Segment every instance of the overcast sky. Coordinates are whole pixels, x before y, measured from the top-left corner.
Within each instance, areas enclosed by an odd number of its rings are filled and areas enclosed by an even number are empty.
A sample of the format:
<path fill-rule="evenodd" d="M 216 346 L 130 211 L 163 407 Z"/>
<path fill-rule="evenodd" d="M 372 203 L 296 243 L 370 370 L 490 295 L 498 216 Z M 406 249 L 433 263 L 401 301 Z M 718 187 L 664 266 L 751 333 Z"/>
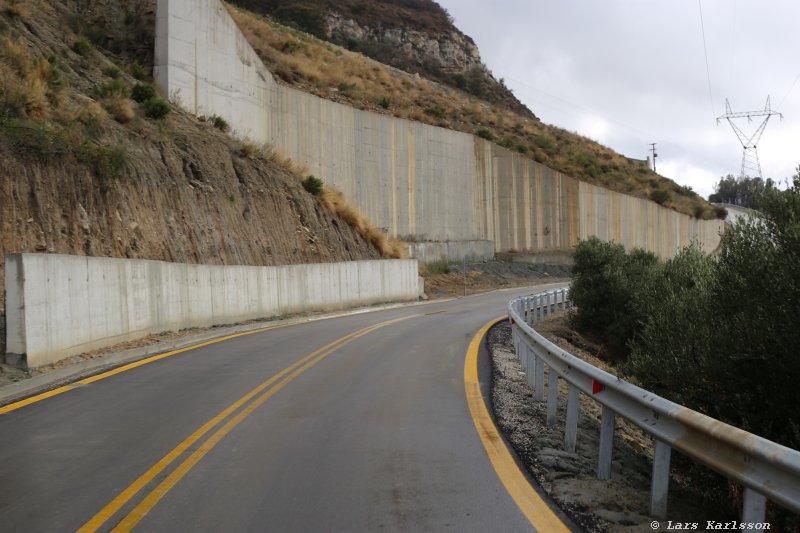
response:
<path fill-rule="evenodd" d="M 458 27 L 477 42 L 484 62 L 540 119 L 594 139 L 629 157 L 646 158 L 650 143 L 657 142 L 659 173 L 689 186 L 706 198 L 721 175 L 740 173 L 742 148 L 727 122 L 716 124 L 715 117 L 725 114 L 725 99 L 729 98 L 733 111 L 762 110 L 769 94 L 773 110 L 783 112 L 784 120 L 772 117 L 758 147 L 764 177 L 782 180 L 792 175 L 800 160 L 800 47 L 800 2 L 789 0 L 702 0 L 710 79 L 709 89 L 698 0 L 649 1 L 645 0 L 561 0 L 557 2 L 540 0 L 438 0 L 454 17 Z M 754 132 L 757 122 L 736 121 L 746 133 Z"/>

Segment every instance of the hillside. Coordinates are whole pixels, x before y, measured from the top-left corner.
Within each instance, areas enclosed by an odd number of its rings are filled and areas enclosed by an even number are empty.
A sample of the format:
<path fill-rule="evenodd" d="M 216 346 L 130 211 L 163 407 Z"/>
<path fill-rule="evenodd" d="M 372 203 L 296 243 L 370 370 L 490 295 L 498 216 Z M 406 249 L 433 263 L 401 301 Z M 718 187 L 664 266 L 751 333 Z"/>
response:
<path fill-rule="evenodd" d="M 317 196 L 305 190 L 297 168 L 279 154 L 229 138 L 221 121 L 202 122 L 157 97 L 149 83 L 154 25 L 154 2 L 32 2 L 0 0 L 0 227 L 0 254 L 19 252 L 48 252 L 219 264 L 269 265 L 366 259 L 397 255 L 400 251 L 332 190 Z"/>
<path fill-rule="evenodd" d="M 482 62 L 479 51 L 473 40 L 456 28 L 448 12 L 433 0 L 304 0 L 300 2 L 289 0 L 236 0 L 232 3 L 257 13 L 269 16 L 287 25 L 394 67 L 461 90 L 528 118 L 535 118 L 531 111 L 517 99 L 502 82 L 497 80 Z"/>
<path fill-rule="evenodd" d="M 466 92 L 381 63 L 266 17 L 229 4 L 228 9 L 257 53 L 280 81 L 316 95 L 356 107 L 469 133 L 488 139 L 558 171 L 590 183 L 635 196 L 649 199 L 683 213 L 706 219 L 724 216 L 724 210 L 717 209 L 691 190 L 653 172 L 642 162 L 629 159 L 590 139 L 554 126 L 544 124 L 534 117 L 516 113 L 501 105 L 489 103 Z"/>

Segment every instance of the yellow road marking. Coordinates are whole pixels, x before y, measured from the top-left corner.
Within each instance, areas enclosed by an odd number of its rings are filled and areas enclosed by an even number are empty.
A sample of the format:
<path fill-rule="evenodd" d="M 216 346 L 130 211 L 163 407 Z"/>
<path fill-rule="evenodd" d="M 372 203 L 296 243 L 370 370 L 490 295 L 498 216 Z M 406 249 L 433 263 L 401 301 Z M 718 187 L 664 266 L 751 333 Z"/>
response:
<path fill-rule="evenodd" d="M 468 348 L 465 364 L 464 375 L 465 393 L 471 416 L 483 445 L 494 469 L 507 491 L 530 523 L 536 530 L 550 532 L 569 532 L 569 530 L 532 487 L 505 445 L 486 407 L 478 379 L 478 355 L 481 342 L 490 328 L 500 320 L 508 317 L 492 320 L 481 328 L 472 339 Z"/>
<path fill-rule="evenodd" d="M 123 372 L 191 350 L 200 348 L 236 338 L 281 328 L 303 324 L 302 322 L 287 324 L 282 324 L 226 336 L 149 357 L 78 381 L 73 384 L 67 385 L 0 407 L 0 415 L 43 400 L 77 388 L 77 385 L 87 385 Z"/>
<path fill-rule="evenodd" d="M 76 388 L 72 385 L 66 385 L 19 401 L 2 407 L 0 407 L 0 415 L 20 408 L 25 406 L 68 391 Z"/>
<path fill-rule="evenodd" d="M 356 339 L 375 330 L 394 323 L 420 316 L 412 315 L 375 324 L 344 336 L 309 354 L 270 378 L 225 409 L 173 449 L 79 529 L 79 533 L 96 531 L 132 498 L 190 447 L 233 412 L 274 383 L 283 378 L 279 383 L 255 400 L 218 430 L 155 488 L 116 527 L 113 531 L 128 531 L 134 527 L 182 477 L 226 435 L 257 408 L 273 395 L 306 370 L 332 353 Z"/>

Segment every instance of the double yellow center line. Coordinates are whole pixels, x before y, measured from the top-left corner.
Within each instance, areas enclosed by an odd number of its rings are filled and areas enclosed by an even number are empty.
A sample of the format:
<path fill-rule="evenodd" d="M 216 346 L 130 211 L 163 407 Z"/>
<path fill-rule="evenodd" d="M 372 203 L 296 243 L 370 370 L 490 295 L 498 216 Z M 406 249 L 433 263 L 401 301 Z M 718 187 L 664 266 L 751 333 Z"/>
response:
<path fill-rule="evenodd" d="M 196 443 L 226 419 L 228 420 L 185 459 L 139 502 L 111 531 L 126 532 L 134 528 L 144 517 L 191 469 L 229 433 L 252 413 L 256 409 L 298 376 L 320 361 L 353 341 L 378 329 L 422 315 L 418 314 L 389 320 L 369 326 L 344 336 L 309 354 L 268 379 L 237 400 L 202 426 L 163 457 L 122 492 L 79 529 L 80 533 L 97 531 L 145 487 Z"/>

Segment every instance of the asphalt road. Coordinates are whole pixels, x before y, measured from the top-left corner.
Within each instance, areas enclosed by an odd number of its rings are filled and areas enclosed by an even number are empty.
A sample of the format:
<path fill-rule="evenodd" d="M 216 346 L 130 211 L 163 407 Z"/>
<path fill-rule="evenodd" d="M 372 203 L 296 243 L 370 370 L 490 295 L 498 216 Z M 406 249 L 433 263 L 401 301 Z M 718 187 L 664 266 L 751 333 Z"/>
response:
<path fill-rule="evenodd" d="M 508 299 L 531 290 L 494 293 L 458 300 L 323 320 L 243 336 L 174 355 L 85 385 L 0 415 L 0 531 L 74 531 L 78 530 L 205 531 L 345 532 L 367 531 L 531 531 L 533 527 L 503 485 L 484 448 L 465 399 L 464 362 L 469 341 L 486 322 L 505 313 Z"/>

